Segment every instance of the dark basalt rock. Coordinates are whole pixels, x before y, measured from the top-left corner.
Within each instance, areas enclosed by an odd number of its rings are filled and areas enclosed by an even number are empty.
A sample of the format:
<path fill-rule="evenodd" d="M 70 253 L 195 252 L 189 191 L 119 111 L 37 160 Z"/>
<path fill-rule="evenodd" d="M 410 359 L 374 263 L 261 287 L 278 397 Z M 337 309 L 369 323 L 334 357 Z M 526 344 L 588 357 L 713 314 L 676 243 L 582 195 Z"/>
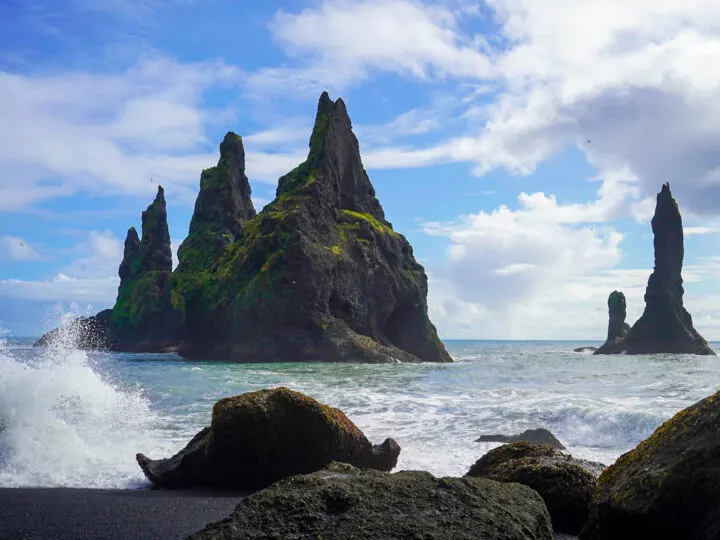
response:
<path fill-rule="evenodd" d="M 358 144 L 343 100 L 332 101 L 325 92 L 320 99 L 307 160 L 279 181 L 275 200 L 256 215 L 250 199 L 250 188 L 244 169 L 244 151 L 241 138 L 229 132 L 221 145 L 218 165 L 203 172 L 200 191 L 187 238 L 180 248 L 178 269 L 171 273 L 170 241 L 163 190 L 143 215 L 142 240 L 132 228 L 126 240 L 124 259 L 120 266 L 121 284 L 111 323 L 120 350 L 142 352 L 176 350 L 185 358 L 226 360 L 242 362 L 311 361 L 369 362 L 452 362 L 427 314 L 427 277 L 406 239 L 391 228 L 361 162 Z"/>
<path fill-rule="evenodd" d="M 540 444 L 547 445 L 560 450 L 566 449 L 562 444 L 549 430 L 542 428 L 530 429 L 519 434 L 510 436 L 497 434 L 491 435 L 483 435 L 474 442 L 493 442 L 510 443 L 523 441 L 534 444 Z"/>
<path fill-rule="evenodd" d="M 230 516 L 190 536 L 188 540 L 241 540 L 277 538 L 300 540 L 332 539 L 359 540 L 378 538 L 393 540 L 416 538 L 444 540 L 552 540 L 553 536 L 547 511 L 542 500 L 535 491 L 519 484 L 503 484 L 479 478 L 436 478 L 427 472 L 405 471 L 392 474 L 358 469 L 346 464 L 334 463 L 323 470 L 312 474 L 288 478 L 242 500 Z"/>
<path fill-rule="evenodd" d="M 608 307 L 609 319 L 607 340 L 600 348 L 595 351 L 595 354 L 611 354 L 617 347 L 621 347 L 622 341 L 626 339 L 630 331 L 630 326 L 625 322 L 626 316 L 626 300 L 624 294 L 618 291 L 614 291 L 609 295 L 608 302 Z"/>
<path fill-rule="evenodd" d="M 172 256 L 170 236 L 167 221 L 167 211 L 163 188 L 159 186 L 155 201 L 142 213 L 142 237 L 140 241 L 134 228 L 129 229 L 126 239 L 124 257 L 119 269 L 120 283 L 117 300 L 112 312 L 112 331 L 117 341 L 117 349 L 123 351 L 160 352 L 173 349 L 179 343 L 179 317 L 172 308 L 169 281 L 172 269 Z"/>
<path fill-rule="evenodd" d="M 104 310 L 96 315 L 88 317 L 80 317 L 69 323 L 67 327 L 55 329 L 45 334 L 34 343 L 34 347 L 47 347 L 57 343 L 79 350 L 113 350 L 117 348 L 116 339 L 112 331 L 110 322 L 113 310 Z"/>
<path fill-rule="evenodd" d="M 657 196 L 657 203 L 652 223 L 654 238 L 655 264 L 654 270 L 649 279 L 645 296 L 646 307 L 641 317 L 622 339 L 625 327 L 618 326 L 621 316 L 624 312 L 624 302 L 620 306 L 620 298 L 611 296 L 609 302 L 616 301 L 616 320 L 613 320 L 613 306 L 610 306 L 610 322 L 607 343 L 594 354 L 647 354 L 664 353 L 714 355 L 704 338 L 694 329 L 691 316 L 683 306 L 683 298 L 684 292 L 681 274 L 684 252 L 682 220 L 677 203 L 673 198 L 667 182 Z"/>
<path fill-rule="evenodd" d="M 539 493 L 547 505 L 555 531 L 577 535 L 586 521 L 599 474 L 606 467 L 602 464 L 574 458 L 547 445 L 536 445 L 525 442 L 514 442 L 490 451 L 473 465 L 466 476 L 481 477 L 502 482 L 516 482 L 530 487 Z"/>
<path fill-rule="evenodd" d="M 584 346 L 586 347 L 581 347 L 573 349 L 573 352 L 580 353 L 591 352 L 595 353 L 594 352 L 598 350 L 598 348 L 593 346 Z"/>
<path fill-rule="evenodd" d="M 647 439 L 621 457 L 600 476 L 597 490 L 588 521 L 581 534 L 582 540 L 627 540 L 641 538 L 700 540 L 716 539 L 720 537 L 720 432 L 720 391 L 681 411 L 663 424 Z"/>
<path fill-rule="evenodd" d="M 217 166 L 203 171 L 201 177 L 200 190 L 191 221 L 188 236 L 179 249 L 178 254 L 180 271 L 201 271 L 207 269 L 220 258 L 225 248 L 232 244 L 241 237 L 243 225 L 257 215 L 251 200 L 251 188 L 245 172 L 245 154 L 242 138 L 232 132 L 228 132 L 220 146 L 220 158 Z"/>
<path fill-rule="evenodd" d="M 318 471 L 333 461 L 343 461 L 359 467 L 388 471 L 395 467 L 400 451 L 399 445 L 392 439 L 387 439 L 380 445 L 373 446 L 358 428 L 338 409 L 332 408 L 300 393 L 282 387 L 272 390 L 263 390 L 221 400 L 213 408 L 211 426 L 199 432 L 181 452 L 169 459 L 152 460 L 141 454 L 136 455 L 137 461 L 150 481 L 157 486 L 171 489 L 207 486 L 252 489 L 265 487 L 278 480 L 293 475 Z"/>
<path fill-rule="evenodd" d="M 184 320 L 183 345 L 178 352 L 186 358 L 231 360 L 241 362 L 308 361 L 385 362 L 452 361 L 427 315 L 427 278 L 422 266 L 415 261 L 410 245 L 384 218 L 384 213 L 361 162 L 358 145 L 343 100 L 333 102 L 325 92 L 320 99 L 307 161 L 279 180 L 276 199 L 243 225 L 240 238 L 224 249 L 224 254 L 203 272 L 192 271 L 183 265 L 173 274 L 173 303 Z M 189 247 L 182 252 L 183 259 L 202 258 Z M 186 245 L 194 245 L 192 230 Z"/>

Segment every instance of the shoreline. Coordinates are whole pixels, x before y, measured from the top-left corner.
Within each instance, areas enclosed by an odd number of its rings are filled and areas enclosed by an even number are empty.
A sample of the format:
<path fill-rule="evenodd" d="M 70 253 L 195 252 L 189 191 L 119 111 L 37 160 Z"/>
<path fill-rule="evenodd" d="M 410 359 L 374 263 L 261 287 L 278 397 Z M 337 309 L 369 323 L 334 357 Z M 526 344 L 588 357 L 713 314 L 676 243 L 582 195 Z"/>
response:
<path fill-rule="evenodd" d="M 0 540 L 85 540 L 91 538 L 95 540 L 163 540 L 182 539 L 211 523 L 229 515 L 243 497 L 252 492 L 228 491 L 204 489 L 180 490 L 124 489 L 13 487 L 0 489 Z"/>

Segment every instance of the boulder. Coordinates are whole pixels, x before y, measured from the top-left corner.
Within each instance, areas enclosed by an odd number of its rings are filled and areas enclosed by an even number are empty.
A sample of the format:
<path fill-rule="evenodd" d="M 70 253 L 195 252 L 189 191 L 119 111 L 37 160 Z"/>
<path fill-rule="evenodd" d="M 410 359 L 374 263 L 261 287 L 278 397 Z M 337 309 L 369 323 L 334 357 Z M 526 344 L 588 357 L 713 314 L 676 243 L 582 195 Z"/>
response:
<path fill-rule="evenodd" d="M 597 483 L 597 477 L 604 468 L 602 464 L 574 458 L 547 445 L 537 445 L 524 442 L 515 442 L 492 450 L 482 457 L 471 467 L 466 476 L 486 478 L 501 482 L 516 482 L 531 487 L 539 493 L 547 505 L 555 531 L 564 533 L 577 534 L 587 520 L 589 509 Z"/>
<path fill-rule="evenodd" d="M 654 241 L 655 265 L 647 286 L 645 296 L 646 307 L 640 319 L 628 330 L 624 323 L 625 307 L 624 296 L 616 291 L 609 298 L 610 321 L 607 342 L 594 354 L 649 354 L 664 353 L 714 355 L 705 339 L 694 329 L 691 316 L 683 305 L 683 281 L 681 275 L 684 253 L 682 218 L 678 206 L 671 193 L 669 183 L 665 183 L 658 194 L 655 212 L 652 222 Z"/>
<path fill-rule="evenodd" d="M 552 540 L 553 536 L 547 510 L 542 500 L 535 491 L 519 484 L 503 484 L 479 478 L 436 478 L 427 472 L 405 471 L 392 474 L 358 469 L 346 464 L 332 463 L 327 468 L 309 475 L 290 477 L 243 499 L 230 516 L 190 536 L 188 540 L 223 540 L 278 539 L 309 540 L 326 539 L 363 540 L 374 538 L 397 540 L 415 538 L 443 540 Z"/>
<path fill-rule="evenodd" d="M 542 428 L 536 429 L 529 429 L 519 434 L 510 436 L 497 434 L 491 435 L 483 435 L 474 442 L 493 442 L 510 443 L 523 441 L 535 444 L 544 444 L 563 451 L 565 448 L 562 444 L 549 430 Z"/>
<path fill-rule="evenodd" d="M 203 486 L 250 489 L 261 488 L 288 476 L 318 471 L 333 461 L 342 461 L 360 467 L 388 471 L 395 467 L 401 449 L 393 439 L 387 439 L 380 445 L 373 446 L 363 434 L 340 410 L 324 405 L 305 395 L 281 387 L 276 389 L 248 393 L 220 400 L 213 408 L 211 426 L 202 430 L 176 455 L 167 459 L 153 460 L 141 454 L 137 454 L 137 461 L 148 479 L 156 486 L 170 489 Z"/>
<path fill-rule="evenodd" d="M 622 456 L 600 476 L 589 519 L 581 534 L 583 540 L 626 540 L 641 538 L 707 540 L 720 538 L 720 433 L 720 391 L 683 410 L 661 425 L 650 437 Z"/>

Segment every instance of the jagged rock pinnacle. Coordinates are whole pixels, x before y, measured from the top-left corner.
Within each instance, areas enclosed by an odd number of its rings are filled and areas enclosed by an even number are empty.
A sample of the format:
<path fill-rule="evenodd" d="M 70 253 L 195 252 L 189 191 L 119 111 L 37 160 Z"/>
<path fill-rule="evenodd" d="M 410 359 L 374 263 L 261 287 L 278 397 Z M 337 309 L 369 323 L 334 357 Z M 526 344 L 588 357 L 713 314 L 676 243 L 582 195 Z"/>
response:
<path fill-rule="evenodd" d="M 671 193 L 669 183 L 665 183 L 658 194 L 655 213 L 651 223 L 654 236 L 655 264 L 646 289 L 645 298 L 646 306 L 642 316 L 631 329 L 626 338 L 609 347 L 604 346 L 596 352 L 600 354 L 623 352 L 630 354 L 674 353 L 683 354 L 714 354 L 703 337 L 694 329 L 691 316 L 683 305 L 683 282 L 681 274 L 684 255 L 683 233 L 682 220 L 678 206 Z"/>
<path fill-rule="evenodd" d="M 239 238 L 244 223 L 257 216 L 251 200 L 251 188 L 245 172 L 245 154 L 242 138 L 233 132 L 228 132 L 220 145 L 220 157 L 218 165 L 202 172 L 200 191 L 196 202 L 188 236 L 179 249 L 180 271 L 205 269 L 221 254 L 223 249 Z"/>
<path fill-rule="evenodd" d="M 172 271 L 172 258 L 171 243 L 167 220 L 167 210 L 163 187 L 159 185 L 155 200 L 142 214 L 142 235 L 138 257 L 137 269 L 138 273 L 153 271 L 159 271 L 168 272 Z"/>
<path fill-rule="evenodd" d="M 118 272 L 121 279 L 121 285 L 122 287 L 122 282 L 130 277 L 132 272 L 132 264 L 140 249 L 140 239 L 135 228 L 131 226 L 127 233 L 124 245 L 124 255 Z"/>

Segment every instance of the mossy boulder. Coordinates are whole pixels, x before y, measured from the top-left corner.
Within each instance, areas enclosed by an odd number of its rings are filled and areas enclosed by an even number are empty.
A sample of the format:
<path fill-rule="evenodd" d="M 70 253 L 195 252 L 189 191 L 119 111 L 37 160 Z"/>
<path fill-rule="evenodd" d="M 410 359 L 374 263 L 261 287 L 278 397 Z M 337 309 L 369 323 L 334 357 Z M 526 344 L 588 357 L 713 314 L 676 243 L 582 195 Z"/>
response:
<path fill-rule="evenodd" d="M 436 478 L 427 472 L 405 471 L 392 474 L 358 469 L 346 464 L 334 463 L 319 472 L 288 478 L 243 499 L 230 516 L 190 536 L 188 540 L 223 540 L 278 539 L 310 540 L 327 539 L 362 540 L 376 538 L 397 540 L 414 539 L 458 540 L 552 540 L 553 536 L 547 511 L 541 498 L 533 490 L 518 484 L 503 484 L 479 478 Z"/>
<path fill-rule="evenodd" d="M 581 535 L 582 540 L 626 540 L 641 538 L 700 540 L 716 539 L 720 537 L 720 391 L 681 411 L 663 424 L 647 439 L 621 457 L 600 476 L 589 519 Z"/>
<path fill-rule="evenodd" d="M 527 443 L 523 441 L 504 445 L 492 450 L 478 460 L 470 469 L 466 476 L 487 478 L 501 482 L 516 482 L 530 487 L 538 492 L 546 503 L 555 531 L 572 534 L 577 534 L 586 522 L 593 495 L 597 484 L 597 478 L 604 465 L 574 458 L 547 445 Z"/>
<path fill-rule="evenodd" d="M 137 455 L 138 462 L 149 480 L 157 486 L 171 489 L 204 486 L 226 487 L 252 489 L 264 487 L 280 479 L 293 475 L 313 472 L 321 469 L 333 461 L 343 461 L 359 467 L 389 471 L 396 465 L 400 447 L 393 439 L 387 439 L 380 445 L 373 446 L 358 428 L 338 409 L 327 406 L 303 394 L 282 387 L 275 389 L 248 393 L 220 400 L 213 408 L 211 426 L 203 430 L 178 454 L 169 459 L 151 460 L 142 454 Z"/>

